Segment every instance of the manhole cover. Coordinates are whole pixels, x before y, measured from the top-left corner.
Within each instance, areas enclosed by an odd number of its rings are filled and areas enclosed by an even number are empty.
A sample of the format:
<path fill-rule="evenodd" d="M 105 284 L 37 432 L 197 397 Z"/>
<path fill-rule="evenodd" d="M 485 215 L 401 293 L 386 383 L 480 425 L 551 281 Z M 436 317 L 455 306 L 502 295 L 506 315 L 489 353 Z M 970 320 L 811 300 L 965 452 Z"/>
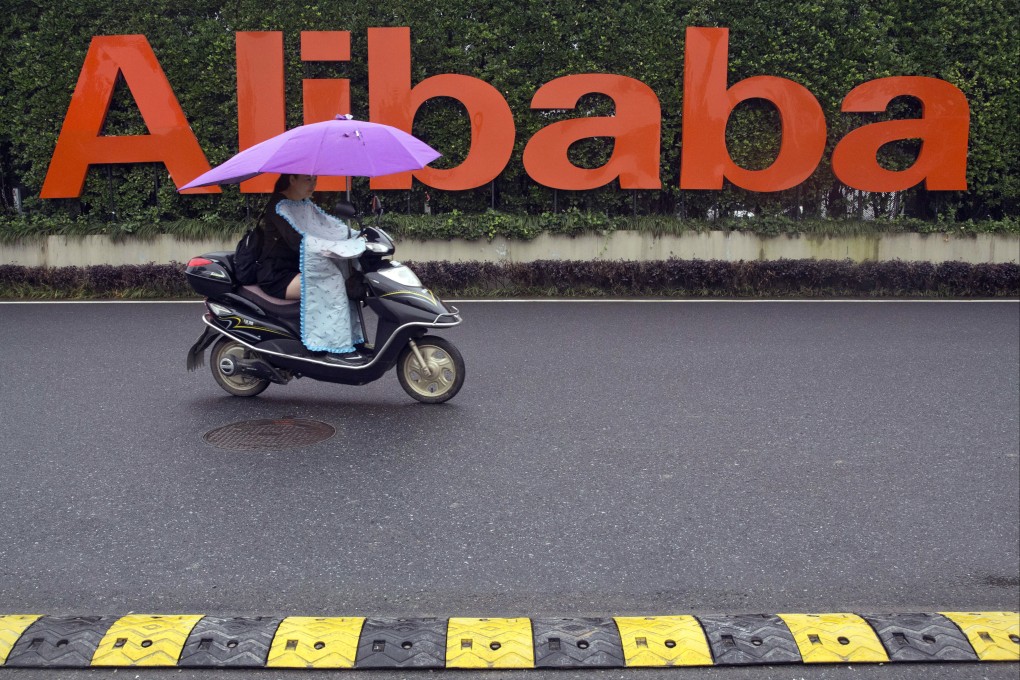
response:
<path fill-rule="evenodd" d="M 307 419 L 284 418 L 280 419 L 246 421 L 231 424 L 211 430 L 204 435 L 204 441 L 221 448 L 235 450 L 280 450 L 310 445 L 331 438 L 335 433 L 335 428 L 324 422 Z"/>

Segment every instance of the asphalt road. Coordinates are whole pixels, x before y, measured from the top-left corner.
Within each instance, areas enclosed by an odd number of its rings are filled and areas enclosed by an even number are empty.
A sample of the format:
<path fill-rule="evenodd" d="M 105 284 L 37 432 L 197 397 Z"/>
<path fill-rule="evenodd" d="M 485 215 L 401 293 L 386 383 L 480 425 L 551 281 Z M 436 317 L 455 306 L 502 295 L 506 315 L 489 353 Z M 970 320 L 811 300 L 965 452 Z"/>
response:
<path fill-rule="evenodd" d="M 200 304 L 0 304 L 0 612 L 56 614 L 196 613 L 213 615 L 536 616 L 1016 610 L 1020 604 L 1020 304 L 1013 302 L 463 302 L 464 325 L 444 334 L 458 345 L 468 362 L 466 387 L 451 403 L 423 406 L 404 394 L 393 373 L 368 386 L 350 387 L 300 380 L 245 401 L 222 393 L 207 370 L 188 374 L 184 354 L 200 332 Z M 970 665 L 455 673 L 462 678 L 1016 678 L 1017 664 Z M 232 452 L 205 444 L 203 433 L 231 422 L 280 417 L 311 418 L 336 427 L 336 437 L 312 446 L 273 452 Z M 236 671 L 0 671 L 0 678 L 240 678 Z M 422 678 L 431 673 L 348 672 L 314 674 L 316 678 Z M 243 672 L 257 680 L 301 673 Z"/>

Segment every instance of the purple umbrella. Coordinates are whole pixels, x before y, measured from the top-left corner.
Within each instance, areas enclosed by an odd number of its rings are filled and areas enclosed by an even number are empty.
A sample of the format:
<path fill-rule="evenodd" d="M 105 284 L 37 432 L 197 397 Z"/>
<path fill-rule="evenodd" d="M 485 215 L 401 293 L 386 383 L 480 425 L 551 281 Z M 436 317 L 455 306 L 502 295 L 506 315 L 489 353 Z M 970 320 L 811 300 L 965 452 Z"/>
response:
<path fill-rule="evenodd" d="M 239 183 L 263 173 L 280 173 L 337 176 L 355 176 L 372 177 L 419 169 L 442 155 L 419 139 L 395 127 L 339 116 L 333 120 L 301 126 L 287 131 L 240 152 L 227 161 L 180 187 L 179 191 L 208 185 Z"/>

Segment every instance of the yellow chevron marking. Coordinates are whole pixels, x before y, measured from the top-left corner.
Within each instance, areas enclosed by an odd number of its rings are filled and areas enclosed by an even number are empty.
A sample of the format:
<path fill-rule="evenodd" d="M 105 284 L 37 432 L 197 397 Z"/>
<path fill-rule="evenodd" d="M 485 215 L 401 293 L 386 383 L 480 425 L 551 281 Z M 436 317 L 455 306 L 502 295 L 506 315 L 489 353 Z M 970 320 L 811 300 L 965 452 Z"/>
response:
<path fill-rule="evenodd" d="M 534 646 L 530 618 L 451 618 L 448 623 L 446 664 L 447 668 L 534 668 Z"/>
<path fill-rule="evenodd" d="M 974 648 L 979 658 L 984 661 L 1020 661 L 1020 612 L 940 612 L 959 626 Z"/>
<path fill-rule="evenodd" d="M 7 657 L 14 645 L 29 626 L 42 616 L 40 615 L 0 615 L 0 665 L 6 662 Z"/>
<path fill-rule="evenodd" d="M 91 666 L 175 666 L 191 631 L 203 615 L 128 615 L 119 619 L 114 623 L 100 642 L 92 659 Z"/>
<path fill-rule="evenodd" d="M 267 667 L 286 668 L 353 668 L 355 661 L 364 617 L 306 617 L 292 616 L 283 620 L 276 633 L 268 656 Z"/>
<path fill-rule="evenodd" d="M 643 617 L 614 617 L 621 635 L 627 666 L 705 666 L 714 665 L 707 639 L 701 626 L 693 616 L 677 616 Z"/>
<path fill-rule="evenodd" d="M 825 613 L 823 614 L 778 614 L 786 623 L 794 637 L 805 663 L 889 662 L 889 657 L 877 635 L 868 623 L 859 616 L 849 613 Z"/>

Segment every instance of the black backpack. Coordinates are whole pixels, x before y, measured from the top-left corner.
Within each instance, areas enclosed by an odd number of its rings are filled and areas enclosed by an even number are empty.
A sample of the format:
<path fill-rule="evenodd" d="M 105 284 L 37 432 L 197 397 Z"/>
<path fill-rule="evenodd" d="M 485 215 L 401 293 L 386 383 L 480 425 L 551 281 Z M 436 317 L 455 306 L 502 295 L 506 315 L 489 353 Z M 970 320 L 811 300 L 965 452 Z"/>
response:
<path fill-rule="evenodd" d="M 258 264 L 262 250 L 264 238 L 264 233 L 261 222 L 246 232 L 236 246 L 234 258 L 234 277 L 236 282 L 241 285 L 254 285 L 257 281 Z"/>

